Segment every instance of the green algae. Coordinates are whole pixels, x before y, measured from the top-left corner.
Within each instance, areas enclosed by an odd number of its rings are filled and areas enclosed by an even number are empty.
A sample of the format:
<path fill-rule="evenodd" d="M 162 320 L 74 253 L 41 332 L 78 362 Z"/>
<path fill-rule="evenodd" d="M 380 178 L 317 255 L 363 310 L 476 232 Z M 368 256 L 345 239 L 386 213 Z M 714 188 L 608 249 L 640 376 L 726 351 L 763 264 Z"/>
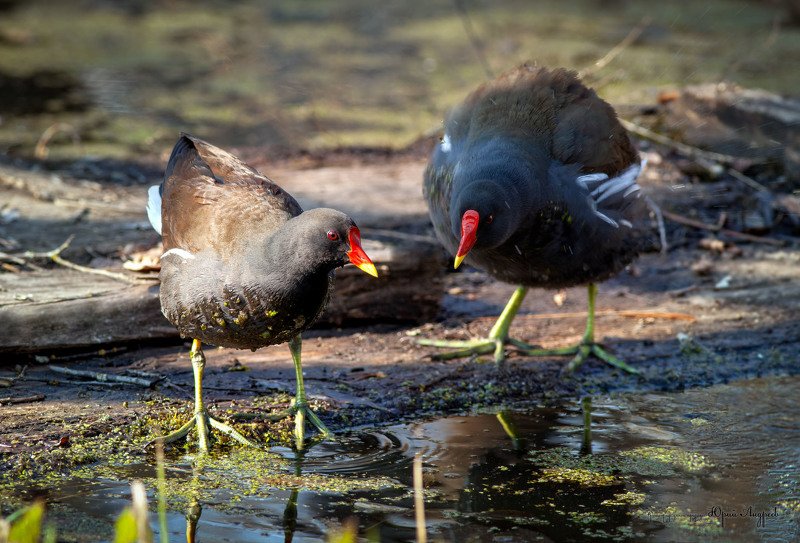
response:
<path fill-rule="evenodd" d="M 610 506 L 637 506 L 643 504 L 646 499 L 646 495 L 642 493 L 631 491 L 627 491 L 627 492 L 615 494 L 612 499 L 602 500 L 601 505 Z"/>
<path fill-rule="evenodd" d="M 538 478 L 532 481 L 535 483 L 572 483 L 577 484 L 583 487 L 589 487 L 606 486 L 616 484 L 620 482 L 616 477 L 590 470 L 581 468 L 551 467 L 542 469 Z"/>
<path fill-rule="evenodd" d="M 654 507 L 643 509 L 638 509 L 632 512 L 634 516 L 643 520 L 659 522 L 682 530 L 688 532 L 703 536 L 712 536 L 721 534 L 723 531 L 718 521 L 707 514 L 697 514 L 690 511 L 683 510 L 671 503 L 668 507 Z"/>
<path fill-rule="evenodd" d="M 364 476 L 352 474 L 346 476 L 314 473 L 298 473 L 293 462 L 269 451 L 238 447 L 220 452 L 212 451 L 209 455 L 193 457 L 190 469 L 182 462 L 168 468 L 165 489 L 165 497 L 170 510 L 183 510 L 195 502 L 215 501 L 217 509 L 243 512 L 242 502 L 247 498 L 267 499 L 274 496 L 276 491 L 293 490 L 341 494 L 363 491 L 372 491 L 400 487 L 399 483 L 391 478 L 379 476 Z M 153 487 L 156 482 L 154 475 L 142 479 L 147 487 Z"/>
<path fill-rule="evenodd" d="M 34 450 L 27 454 L 14 455 L 0 466 L 0 495 L 17 496 L 16 501 L 3 503 L 4 508 L 23 505 L 27 496 L 41 489 L 56 488 L 65 481 L 126 480 L 125 472 L 128 467 L 149 462 L 151 451 L 145 447 L 155 438 L 179 427 L 193 416 L 193 406 L 190 402 L 177 406 L 158 400 L 151 400 L 140 404 L 133 415 L 123 415 L 115 418 L 101 417 L 91 422 L 80 422 L 64 426 L 63 433 L 69 436 L 69 446 Z M 229 475 L 244 466 L 264 479 L 275 474 L 270 470 L 285 465 L 274 456 L 260 454 L 249 449 L 247 454 L 239 452 L 240 446 L 226 435 L 215 434 L 214 450 L 220 453 L 209 457 L 227 472 L 211 471 L 210 489 L 236 478 Z M 257 441 L 290 445 L 294 442 L 292 417 L 277 422 L 269 420 L 269 415 L 277 410 L 276 405 L 288 404 L 290 397 L 284 394 L 259 397 L 254 404 L 265 407 L 260 421 L 236 425 L 248 438 Z M 172 448 L 175 452 L 195 449 L 195 430 L 186 437 L 186 443 Z M 347 488 L 341 481 L 326 481 L 309 482 L 309 488 L 317 484 L 325 488 Z M 253 475 L 246 480 L 253 485 Z M 214 473 L 220 474 L 215 484 Z M 264 468 L 257 472 L 255 464 Z M 233 414 L 232 409 L 222 412 Z"/>
<path fill-rule="evenodd" d="M 653 476 L 662 474 L 661 466 L 667 466 L 671 468 L 677 468 L 686 472 L 693 473 L 709 468 L 713 465 L 701 454 L 672 447 L 645 446 L 622 452 L 621 455 L 632 461 L 632 465 L 636 468 L 636 474 Z"/>
<path fill-rule="evenodd" d="M 670 447 L 644 446 L 614 454 L 601 454 L 577 456 L 568 448 L 556 448 L 529 452 L 530 459 L 544 468 L 581 469 L 607 475 L 614 474 L 634 475 L 642 477 L 673 477 L 681 472 L 696 473 L 713 465 L 701 454 Z"/>
<path fill-rule="evenodd" d="M 592 511 L 569 511 L 568 516 L 571 522 L 582 525 L 591 525 L 603 523 L 607 520 L 604 516 Z"/>

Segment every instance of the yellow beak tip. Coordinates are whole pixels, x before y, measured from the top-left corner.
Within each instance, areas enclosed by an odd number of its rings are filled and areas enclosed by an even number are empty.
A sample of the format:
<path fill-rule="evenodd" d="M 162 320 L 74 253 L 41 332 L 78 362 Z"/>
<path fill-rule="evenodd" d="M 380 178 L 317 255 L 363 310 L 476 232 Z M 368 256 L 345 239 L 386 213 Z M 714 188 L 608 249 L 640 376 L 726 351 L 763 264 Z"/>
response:
<path fill-rule="evenodd" d="M 454 269 L 456 269 L 460 266 L 466 255 L 461 255 L 463 256 L 456 256 L 454 260 Z"/>
<path fill-rule="evenodd" d="M 356 266 L 361 270 L 366 273 L 376 278 L 378 277 L 378 273 L 376 268 L 373 263 L 363 263 Z"/>

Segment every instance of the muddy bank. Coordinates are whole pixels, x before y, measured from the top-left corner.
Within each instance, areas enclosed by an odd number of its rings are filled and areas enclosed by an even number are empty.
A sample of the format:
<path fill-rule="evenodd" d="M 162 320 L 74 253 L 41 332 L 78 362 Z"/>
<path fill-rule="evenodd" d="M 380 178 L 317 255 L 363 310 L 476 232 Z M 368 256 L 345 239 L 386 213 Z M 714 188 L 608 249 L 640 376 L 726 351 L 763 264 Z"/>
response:
<path fill-rule="evenodd" d="M 757 376 L 798 373 L 797 353 L 800 346 L 800 330 L 794 301 L 800 296 L 800 253 L 796 250 L 765 251 L 748 246 L 741 258 L 717 263 L 713 278 L 698 280 L 689 267 L 697 254 L 683 249 L 665 257 L 651 254 L 638 261 L 636 278 L 626 273 L 600 287 L 598 333 L 612 350 L 642 372 L 642 376 L 625 375 L 593 360 L 571 376 L 562 372 L 566 360 L 512 355 L 503 369 L 478 360 L 439 362 L 429 360 L 433 350 L 415 345 L 420 337 L 465 338 L 487 332 L 511 289 L 476 272 L 449 274 L 442 321 L 418 327 L 377 326 L 366 328 L 307 332 L 304 343 L 304 367 L 310 396 L 324 421 L 338 433 L 349 428 L 481 409 L 517 408 L 592 394 L 626 391 L 680 390 Z M 7 399 L 44 398 L 33 403 L 3 404 L 0 432 L 0 460 L 5 474 L 50 473 L 100 459 L 109 450 L 134 457 L 147 454 L 140 447 L 160 430 L 174 428 L 191 413 L 192 377 L 186 345 L 151 346 L 130 344 L 114 350 L 72 355 L 38 355 L 17 360 L 27 366 L 24 376 L 0 392 Z M 265 417 L 286 407 L 295 388 L 288 348 L 276 345 L 256 352 L 209 348 L 204 389 L 213 414 L 237 422 L 248 436 L 266 444 L 286 444 L 290 434 L 289 420 L 273 423 Z M 581 314 L 585 301 L 584 288 L 567 289 L 564 304 L 557 309 L 551 292 L 532 291 L 513 327 L 513 335 L 549 348 L 577 341 L 584 330 Z M 156 381 L 152 387 L 91 382 L 49 371 L 48 364 L 68 365 L 73 369 L 142 376 Z M 694 322 L 647 316 L 652 313 L 676 313 L 694 316 Z M 715 290 L 716 276 L 730 277 L 731 287 Z M 13 364 L 3 364 L 2 377 L 13 378 Z M 644 316 L 619 316 L 622 310 L 640 310 Z M 57 446 L 66 437 L 73 448 Z M 107 442 L 106 435 L 113 430 L 115 439 Z"/>

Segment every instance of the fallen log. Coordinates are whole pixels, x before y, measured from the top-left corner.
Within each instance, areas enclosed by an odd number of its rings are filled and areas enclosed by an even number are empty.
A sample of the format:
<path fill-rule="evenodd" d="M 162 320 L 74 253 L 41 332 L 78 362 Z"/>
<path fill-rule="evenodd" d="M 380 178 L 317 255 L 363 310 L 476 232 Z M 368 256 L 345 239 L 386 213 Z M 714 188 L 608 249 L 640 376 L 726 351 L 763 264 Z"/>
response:
<path fill-rule="evenodd" d="M 53 269 L 0 275 L 0 353 L 28 353 L 49 350 L 178 337 L 175 328 L 161 315 L 157 283 L 127 284 L 108 277 L 87 274 L 64 268 Z M 372 278 L 351 267 L 338 270 L 334 293 L 328 307 L 314 326 L 319 328 L 372 323 L 422 323 L 435 317 L 439 309 L 446 266 L 441 249 L 433 240 L 427 241 L 421 236 L 411 236 L 407 239 L 375 235 L 364 229 L 364 248 L 372 257 L 380 273 L 379 279 Z"/>

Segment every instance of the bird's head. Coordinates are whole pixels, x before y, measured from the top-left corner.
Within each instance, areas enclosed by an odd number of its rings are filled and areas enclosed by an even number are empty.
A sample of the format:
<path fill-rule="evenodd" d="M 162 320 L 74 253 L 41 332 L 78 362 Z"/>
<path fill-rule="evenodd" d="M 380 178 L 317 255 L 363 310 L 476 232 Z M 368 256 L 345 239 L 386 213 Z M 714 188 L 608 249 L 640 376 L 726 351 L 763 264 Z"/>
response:
<path fill-rule="evenodd" d="M 518 207 L 506 190 L 492 181 L 480 180 L 466 186 L 461 192 L 455 203 L 451 208 L 451 227 L 454 235 L 460 240 L 455 257 L 454 267 L 458 268 L 463 260 L 473 248 L 493 248 L 503 244 L 512 234 L 518 222 L 517 212 Z"/>
<path fill-rule="evenodd" d="M 361 237 L 359 229 L 351 218 L 344 213 L 331 209 L 319 208 L 306 211 L 293 220 L 302 222 L 302 236 L 305 240 L 304 245 L 310 250 L 312 255 L 311 259 L 325 266 L 330 266 L 330 269 L 351 263 L 366 273 L 374 277 L 378 276 L 376 268 L 369 257 L 361 246 Z"/>

